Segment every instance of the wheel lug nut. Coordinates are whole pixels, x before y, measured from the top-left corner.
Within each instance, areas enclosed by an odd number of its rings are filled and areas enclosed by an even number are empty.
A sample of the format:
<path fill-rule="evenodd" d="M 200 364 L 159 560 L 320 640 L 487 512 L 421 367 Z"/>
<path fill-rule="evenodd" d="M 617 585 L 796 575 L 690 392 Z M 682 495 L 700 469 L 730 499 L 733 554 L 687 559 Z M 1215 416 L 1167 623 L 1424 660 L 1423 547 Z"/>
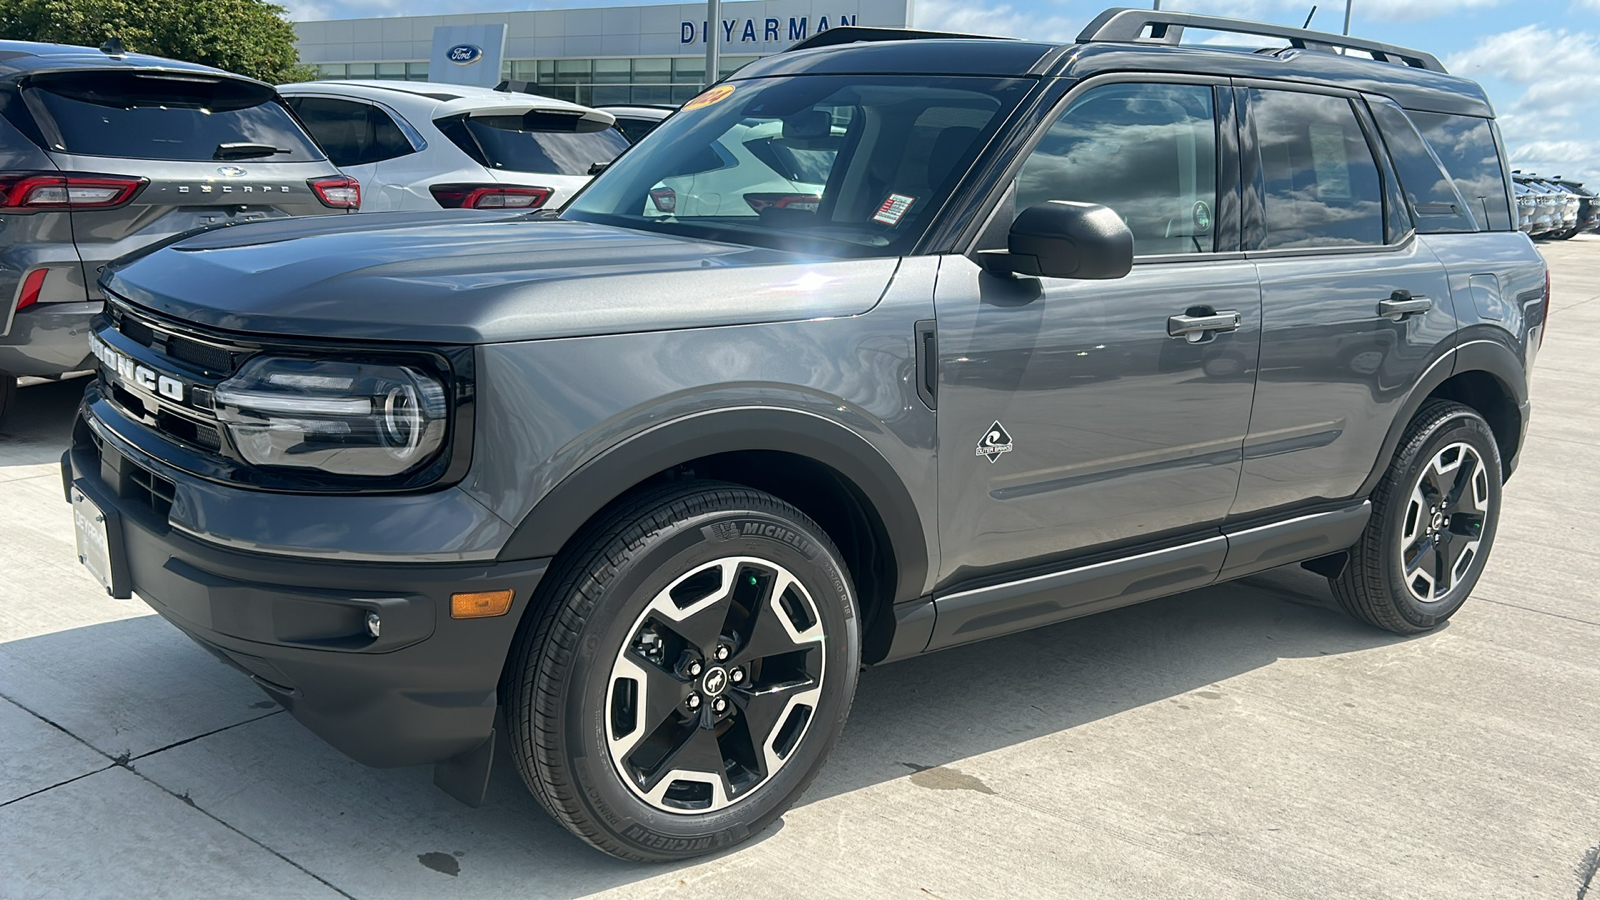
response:
<path fill-rule="evenodd" d="M 691 710 L 700 708 L 701 703 L 701 699 L 698 694 L 692 693 L 686 700 L 686 704 Z"/>
<path fill-rule="evenodd" d="M 689 665 L 687 670 L 689 677 L 698 677 L 703 671 L 701 663 L 696 662 Z"/>
<path fill-rule="evenodd" d="M 713 707 L 717 713 L 721 713 L 725 711 L 727 707 L 727 701 L 723 698 L 718 697 L 714 702 Z"/>
<path fill-rule="evenodd" d="M 725 645 L 720 645 L 716 648 L 715 657 L 719 661 L 728 659 L 731 654 L 731 650 Z"/>
<path fill-rule="evenodd" d="M 731 681 L 736 684 L 742 683 L 745 678 L 745 674 L 742 669 L 734 669 L 730 675 Z"/>

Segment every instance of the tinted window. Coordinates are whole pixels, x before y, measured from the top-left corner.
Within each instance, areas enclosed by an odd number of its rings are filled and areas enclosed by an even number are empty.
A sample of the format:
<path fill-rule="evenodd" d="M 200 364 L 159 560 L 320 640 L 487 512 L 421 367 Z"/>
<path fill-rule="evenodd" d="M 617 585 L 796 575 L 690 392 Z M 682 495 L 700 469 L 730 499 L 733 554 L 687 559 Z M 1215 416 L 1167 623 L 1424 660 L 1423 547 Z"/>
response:
<path fill-rule="evenodd" d="M 1216 200 L 1216 144 L 1212 90 L 1209 86 L 1165 84 L 1119 84 L 1093 89 L 1073 102 L 1026 160 L 1017 181 L 1018 210 L 1052 200 L 1091 202 L 1109 207 L 1123 218 L 1134 235 L 1136 255 L 1209 252 L 1215 248 L 1214 223 Z"/>
<path fill-rule="evenodd" d="M 281 162 L 320 160 L 323 156 L 268 87 L 229 79 L 128 72 L 77 72 L 34 77 L 25 95 L 53 149 L 78 154 L 164 160 L 253 160 Z"/>
<path fill-rule="evenodd" d="M 1272 90 L 1249 90 L 1247 118 L 1259 152 L 1259 183 L 1264 211 L 1265 236 L 1260 246 L 1265 249 L 1353 247 L 1384 244 L 1384 203 L 1377 166 L 1349 100 L 1335 96 Z"/>
<path fill-rule="evenodd" d="M 1453 178 L 1460 193 L 1472 207 L 1473 213 L 1488 230 L 1508 230 L 1512 228 L 1503 169 L 1489 120 L 1474 117 L 1411 111 L 1409 115 Z"/>
<path fill-rule="evenodd" d="M 654 130 L 662 121 L 657 119 L 631 118 L 618 117 L 615 124 L 617 129 L 622 132 L 626 139 L 631 143 L 636 143 Z"/>
<path fill-rule="evenodd" d="M 1387 102 L 1373 102 L 1370 107 L 1394 165 L 1406 200 L 1415 218 L 1417 229 L 1424 233 L 1476 231 L 1476 224 L 1450 179 L 1411 122 L 1399 107 Z"/>
<path fill-rule="evenodd" d="M 554 131 L 530 128 L 526 116 L 478 116 L 436 121 L 442 132 L 478 162 L 490 168 L 542 174 L 589 175 L 592 165 L 609 163 L 628 147 L 628 141 L 614 127 L 592 132 Z"/>
<path fill-rule="evenodd" d="M 620 158 L 562 213 L 564 217 L 720 240 L 852 256 L 893 256 L 911 250 L 986 144 L 1035 83 L 1031 80 L 923 75 L 810 75 L 726 82 L 706 92 L 661 124 L 656 134 Z"/>
<path fill-rule="evenodd" d="M 412 153 L 416 149 L 387 112 L 371 104 L 331 98 L 300 97 L 288 101 L 335 165 L 343 167 L 374 163 Z"/>

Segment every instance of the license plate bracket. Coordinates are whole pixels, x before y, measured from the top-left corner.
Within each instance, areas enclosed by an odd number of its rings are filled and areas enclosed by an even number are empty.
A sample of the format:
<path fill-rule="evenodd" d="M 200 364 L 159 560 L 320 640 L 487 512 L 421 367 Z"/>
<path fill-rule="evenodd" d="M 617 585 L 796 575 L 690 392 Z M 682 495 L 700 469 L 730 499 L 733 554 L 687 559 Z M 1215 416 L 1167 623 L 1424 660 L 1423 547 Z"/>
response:
<path fill-rule="evenodd" d="M 119 599 L 131 599 L 131 586 L 129 582 L 120 518 L 115 511 L 103 508 L 77 481 L 73 483 L 70 493 L 78 557 L 80 561 L 112 598 Z"/>

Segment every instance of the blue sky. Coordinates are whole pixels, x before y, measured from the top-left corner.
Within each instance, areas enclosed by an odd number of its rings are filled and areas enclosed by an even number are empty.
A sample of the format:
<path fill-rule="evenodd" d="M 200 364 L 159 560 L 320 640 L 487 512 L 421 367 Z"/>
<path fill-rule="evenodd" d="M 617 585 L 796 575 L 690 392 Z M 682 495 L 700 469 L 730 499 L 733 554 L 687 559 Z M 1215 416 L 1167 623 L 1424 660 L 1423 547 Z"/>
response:
<path fill-rule="evenodd" d="M 1450 71 L 1480 80 L 1494 101 L 1515 167 L 1544 174 L 1577 177 L 1600 189 L 1600 0 L 1353 0 L 1352 34 L 1427 50 L 1442 59 Z M 1136 0 L 1124 0 L 1122 4 L 1076 0 L 913 0 L 913 25 L 923 27 L 1070 42 L 1086 22 L 1108 5 L 1136 5 Z M 341 18 L 371 16 L 436 14 L 442 11 L 436 0 L 283 0 L 293 18 Z M 1313 4 L 1305 0 L 1164 0 L 1162 7 L 1300 26 Z M 648 0 L 484 0 L 478 3 L 450 6 L 449 12 L 484 12 L 642 3 Z M 1345 0 L 1319 0 L 1312 28 L 1338 32 L 1342 27 Z"/>

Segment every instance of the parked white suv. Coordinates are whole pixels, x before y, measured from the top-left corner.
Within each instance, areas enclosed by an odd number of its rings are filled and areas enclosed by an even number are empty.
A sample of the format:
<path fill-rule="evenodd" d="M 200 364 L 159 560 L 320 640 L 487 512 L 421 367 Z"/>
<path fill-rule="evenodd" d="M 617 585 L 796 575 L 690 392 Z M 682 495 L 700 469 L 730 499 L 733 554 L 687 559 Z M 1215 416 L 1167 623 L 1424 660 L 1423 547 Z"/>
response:
<path fill-rule="evenodd" d="M 609 114 L 553 98 L 460 85 L 357 80 L 308 82 L 281 86 L 280 91 L 333 162 L 363 185 L 362 211 L 453 208 L 535 208 L 560 206 L 629 144 Z"/>

